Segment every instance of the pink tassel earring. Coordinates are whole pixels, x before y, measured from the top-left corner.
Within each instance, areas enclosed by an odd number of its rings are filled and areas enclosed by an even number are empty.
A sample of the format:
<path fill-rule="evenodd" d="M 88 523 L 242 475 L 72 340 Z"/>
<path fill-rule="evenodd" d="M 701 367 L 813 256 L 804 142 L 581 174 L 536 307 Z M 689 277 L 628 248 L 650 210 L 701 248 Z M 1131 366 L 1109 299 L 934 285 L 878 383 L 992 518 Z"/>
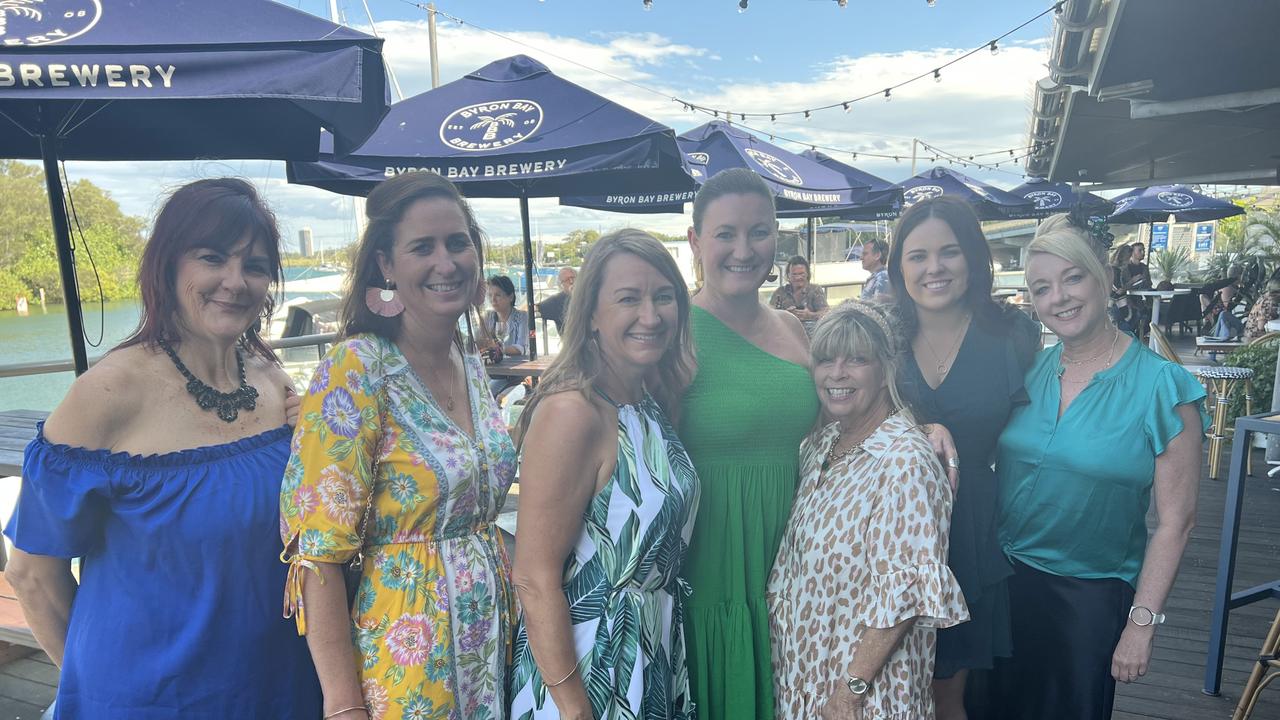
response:
<path fill-rule="evenodd" d="M 404 305 L 396 296 L 391 280 L 387 278 L 385 288 L 371 287 L 367 288 L 365 298 L 367 307 L 376 315 L 389 318 L 397 316 L 405 310 Z"/>

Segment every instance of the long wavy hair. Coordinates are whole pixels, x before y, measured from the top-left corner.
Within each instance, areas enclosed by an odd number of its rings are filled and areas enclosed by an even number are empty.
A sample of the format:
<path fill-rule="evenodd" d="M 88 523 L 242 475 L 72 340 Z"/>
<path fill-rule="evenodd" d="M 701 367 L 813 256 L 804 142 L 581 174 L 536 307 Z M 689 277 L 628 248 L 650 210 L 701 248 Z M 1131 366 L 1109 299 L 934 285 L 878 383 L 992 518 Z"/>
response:
<path fill-rule="evenodd" d="M 142 302 L 140 324 L 116 349 L 139 345 L 152 346 L 161 338 L 176 342 L 180 337 L 181 322 L 176 310 L 180 307 L 176 285 L 177 267 L 183 254 L 194 248 L 208 248 L 228 255 L 247 237 L 253 242 L 261 241 L 266 252 L 275 293 L 279 292 L 283 280 L 280 250 L 280 236 L 275 215 L 250 183 L 242 179 L 226 177 L 198 180 L 179 187 L 164 201 L 139 263 L 138 280 Z M 259 324 L 255 323 L 245 330 L 237 343 L 245 352 L 278 363 L 278 358 L 260 334 Z M 277 295 L 269 292 L 263 305 L 262 318 L 270 318 Z"/>
<path fill-rule="evenodd" d="M 484 236 L 469 205 L 453 183 L 433 172 L 416 172 L 398 175 L 378 184 L 367 197 L 366 212 L 368 223 L 356 251 L 341 306 L 340 335 L 346 337 L 362 333 L 372 333 L 387 339 L 395 339 L 402 322 L 401 316 L 386 318 L 373 313 L 365 302 L 366 289 L 384 286 L 384 278 L 377 262 L 378 252 L 389 258 L 392 254 L 395 227 L 400 223 L 409 207 L 416 201 L 440 198 L 456 202 L 464 217 L 469 235 L 478 258 L 477 268 L 484 268 Z M 479 271 L 474 283 L 482 282 Z"/>
<path fill-rule="evenodd" d="M 673 286 L 677 308 L 677 324 L 670 346 L 646 378 L 646 389 L 673 422 L 678 411 L 679 395 L 692 373 L 692 343 L 689 325 L 690 298 L 684 280 L 674 260 L 662 244 L 646 232 L 634 229 L 624 229 L 605 235 L 592 246 L 579 273 L 566 313 L 565 330 L 561 338 L 561 350 L 542 378 L 523 412 L 515 434 L 518 441 L 523 438 L 537 406 L 545 397 L 558 392 L 577 390 L 590 400 L 597 380 L 608 362 L 601 353 L 591 328 L 592 320 L 597 308 L 606 270 L 610 260 L 622 254 L 630 254 L 651 265 Z"/>

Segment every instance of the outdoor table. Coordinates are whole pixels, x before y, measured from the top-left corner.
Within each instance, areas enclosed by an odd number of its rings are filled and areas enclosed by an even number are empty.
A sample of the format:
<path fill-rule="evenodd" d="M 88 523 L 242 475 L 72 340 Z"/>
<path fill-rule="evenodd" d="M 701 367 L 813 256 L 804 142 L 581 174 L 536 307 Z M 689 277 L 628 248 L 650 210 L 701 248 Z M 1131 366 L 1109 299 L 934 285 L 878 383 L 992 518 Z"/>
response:
<path fill-rule="evenodd" d="M 24 451 L 27 445 L 36 435 L 36 423 L 45 419 L 49 413 L 35 410 L 12 410 L 0 412 L 0 476 L 20 476 Z"/>
<path fill-rule="evenodd" d="M 1236 418 L 1221 535 L 1208 650 L 1205 669 L 1203 693 L 1214 696 L 1219 695 L 1228 623 L 1230 611 L 1256 602 L 1280 597 L 1280 578 L 1239 592 L 1232 593 L 1243 498 L 1247 476 L 1246 463 L 1253 433 L 1280 434 L 1280 414 L 1270 412 Z"/>
<path fill-rule="evenodd" d="M 1158 326 L 1162 301 L 1170 300 L 1177 295 L 1189 294 L 1193 291 L 1189 289 L 1175 289 L 1173 290 L 1130 290 L 1128 294 L 1133 296 L 1144 297 L 1150 297 L 1155 299 L 1152 305 L 1152 311 L 1151 324 Z M 1153 335 L 1149 340 L 1149 347 L 1154 351 L 1159 352 L 1154 335 Z"/>
<path fill-rule="evenodd" d="M 486 371 L 490 377 L 529 378 L 538 378 L 546 371 L 556 356 L 551 355 L 512 364 L 486 365 Z"/>

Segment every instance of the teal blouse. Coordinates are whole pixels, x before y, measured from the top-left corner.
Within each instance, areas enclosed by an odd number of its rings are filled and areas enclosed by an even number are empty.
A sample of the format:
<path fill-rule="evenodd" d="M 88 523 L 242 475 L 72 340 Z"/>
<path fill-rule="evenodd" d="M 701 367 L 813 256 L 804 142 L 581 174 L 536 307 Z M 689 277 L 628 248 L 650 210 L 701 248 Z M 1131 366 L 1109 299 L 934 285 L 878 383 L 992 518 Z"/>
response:
<path fill-rule="evenodd" d="M 1118 578 L 1136 586 L 1147 543 L 1146 515 L 1149 508 L 1156 458 L 1184 428 L 1176 407 L 1193 402 L 1200 414 L 1203 431 L 1210 425 L 1203 403 L 1206 393 L 1197 380 L 1181 366 L 1164 359 L 1135 341 L 1112 367 L 1096 375 L 1058 419 L 1060 345 L 1040 351 L 1024 382 L 1031 402 L 1015 409 L 997 445 L 997 464 L 1001 544 L 1008 557 L 1054 575 L 1081 578 Z"/>

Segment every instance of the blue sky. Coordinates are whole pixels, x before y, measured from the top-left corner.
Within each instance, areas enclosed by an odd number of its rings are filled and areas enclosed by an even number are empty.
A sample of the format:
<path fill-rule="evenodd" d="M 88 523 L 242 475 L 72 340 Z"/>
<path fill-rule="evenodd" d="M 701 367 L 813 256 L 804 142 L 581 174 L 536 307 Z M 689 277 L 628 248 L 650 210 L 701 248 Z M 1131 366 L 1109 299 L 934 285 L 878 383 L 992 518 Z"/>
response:
<path fill-rule="evenodd" d="M 924 0 L 851 0 L 843 10 L 832 0 L 752 0 L 748 12 L 738 14 L 736 0 L 657 0 L 649 13 L 638 0 L 441 0 L 439 9 L 467 21 L 462 25 L 439 19 L 441 82 L 450 81 L 493 60 L 518 53 L 532 55 L 563 76 L 683 132 L 711 118 L 684 112 L 670 97 L 748 112 L 798 110 L 872 92 L 934 67 L 1013 28 L 1048 7 L 1049 3 L 1007 0 L 939 0 L 931 9 Z M 850 114 L 837 110 L 815 114 L 811 120 L 755 121 L 747 124 L 814 143 L 858 151 L 909 155 L 912 136 L 961 155 L 1025 145 L 1032 83 L 1043 75 L 1052 20 L 1046 16 L 1002 43 L 998 56 L 985 51 L 945 71 L 941 83 L 926 80 L 895 92 L 892 103 L 875 99 L 854 106 Z M 336 247 L 355 239 L 350 201 L 321 190 L 284 184 L 282 162 L 234 161 L 170 163 L 68 163 L 71 177 L 86 177 L 108 189 L 131 214 L 152 215 L 163 190 L 192 178 L 239 174 L 258 183 L 277 210 L 286 239 L 309 226 L 321 246 Z M 402 0 L 368 0 L 378 31 L 387 38 L 386 56 L 407 96 L 430 89 L 425 11 Z M 606 230 L 632 224 L 666 232 L 682 232 L 689 220 L 679 216 L 626 216 L 560 207 L 552 199 L 532 202 L 533 226 L 550 240 L 581 226 Z M 516 201 L 476 200 L 477 215 L 495 242 L 512 242 L 520 236 Z M 861 157 L 858 166 L 895 182 L 910 175 L 909 162 Z M 1005 163 L 998 171 L 965 171 L 1006 188 L 1021 183 L 1021 168 Z M 347 24 L 368 31 L 368 21 L 361 0 L 338 0 Z M 327 17 L 328 0 L 282 0 L 284 4 Z M 481 27 L 510 37 L 514 42 L 484 32 Z M 779 143 L 795 152 L 804 146 Z"/>

